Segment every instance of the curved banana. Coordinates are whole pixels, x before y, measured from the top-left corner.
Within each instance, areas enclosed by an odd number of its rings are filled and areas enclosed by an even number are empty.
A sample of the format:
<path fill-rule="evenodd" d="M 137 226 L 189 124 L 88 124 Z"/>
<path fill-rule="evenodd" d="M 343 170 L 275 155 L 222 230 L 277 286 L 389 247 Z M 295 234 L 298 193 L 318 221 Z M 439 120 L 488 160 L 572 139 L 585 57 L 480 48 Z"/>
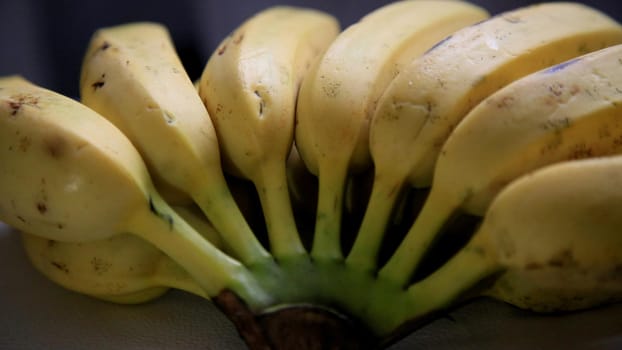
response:
<path fill-rule="evenodd" d="M 158 297 L 170 288 L 177 288 L 203 297 L 207 297 L 182 268 L 155 247 L 138 237 L 128 234 L 117 235 L 107 239 L 80 243 L 55 241 L 23 232 L 22 237 L 23 246 L 33 266 L 50 280 L 70 290 L 105 300 L 122 303 L 139 303 L 148 301 Z"/>
<path fill-rule="evenodd" d="M 180 289 L 207 299 L 205 293 L 180 266 L 151 244 L 136 236 L 129 234 L 121 234 L 108 239 L 86 242 L 61 242 L 22 232 L 22 242 L 26 253 L 33 266 L 50 280 L 70 290 L 112 302 L 123 303 L 140 303 L 155 299 L 170 288 Z M 218 234 L 209 223 L 195 213 L 190 207 L 173 207 L 176 211 L 202 235 L 220 249 Z"/>
<path fill-rule="evenodd" d="M 622 156 L 613 156 L 569 161 L 547 166 L 519 178 L 505 187 L 493 201 L 480 228 L 468 244 L 441 268 L 425 279 L 409 288 L 412 297 L 418 300 L 430 296 L 437 306 L 446 305 L 479 282 L 495 273 L 503 273 L 492 288 L 483 293 L 523 308 L 542 312 L 578 310 L 622 300 L 622 279 L 619 274 L 622 263 L 622 191 Z"/>
<path fill-rule="evenodd" d="M 190 196 L 200 207 L 234 252 L 244 263 L 252 264 L 270 257 L 257 240 L 229 192 L 222 170 L 217 138 L 208 114 L 192 82 L 186 73 L 175 51 L 168 32 L 163 26 L 152 23 L 133 23 L 98 30 L 93 36 L 86 52 L 81 72 L 80 91 L 83 103 L 111 121 L 130 138 L 145 160 L 156 182 L 161 182 Z"/>
<path fill-rule="evenodd" d="M 418 258 L 422 256 L 444 224 L 456 213 L 460 211 L 482 216 L 497 193 L 510 182 L 521 175 L 547 164 L 571 159 L 592 157 L 622 152 L 622 94 L 622 66 L 619 61 L 622 56 L 622 45 L 616 45 L 560 64 L 520 79 L 493 94 L 469 113 L 448 139 L 438 160 L 433 184 L 425 205 L 403 244 L 397 252 L 398 256 L 388 268 L 400 273 L 403 278 L 411 273 Z"/>
<path fill-rule="evenodd" d="M 396 2 L 382 7 L 370 13 L 341 33 L 318 62 L 304 78 L 298 99 L 295 141 L 302 158 L 309 169 L 319 177 L 319 196 L 312 255 L 316 260 L 333 261 L 342 259 L 339 234 L 340 230 L 344 188 L 349 171 L 369 167 L 368 140 L 368 122 L 374 110 L 378 99 L 388 84 L 407 62 L 420 55 L 437 41 L 457 29 L 488 17 L 484 9 L 459 1 L 439 1 L 413 0 Z"/>
<path fill-rule="evenodd" d="M 302 77 L 338 34 L 340 26 L 334 17 L 319 11 L 299 7 L 277 6 L 261 11 L 243 23 L 219 45 L 208 61 L 199 82 L 199 93 L 207 108 L 217 133 L 226 169 L 253 182 L 260 197 L 267 226 L 272 253 L 278 259 L 307 254 L 300 240 L 291 206 L 286 175 L 286 161 L 292 147 L 296 99 Z"/>
<path fill-rule="evenodd" d="M 401 105 L 405 106 L 395 118 L 387 114 L 376 114 L 372 123 L 371 142 L 378 175 L 379 206 L 392 206 L 385 201 L 387 189 L 400 188 L 408 176 L 415 186 L 428 185 L 442 145 L 458 124 L 478 102 L 514 80 L 549 66 L 595 50 L 622 42 L 622 26 L 600 12 L 580 4 L 570 3 L 548 3 L 519 9 L 458 32 L 408 67 L 392 84 L 383 98 L 381 109 L 387 113 Z M 448 213 L 431 196 L 409 233 L 409 241 L 400 248 L 382 274 L 404 283 L 417 263 L 432 237 L 427 231 L 438 230 L 441 223 L 437 218 Z M 376 222 L 378 213 L 371 210 L 371 237 L 379 236 Z M 464 177 L 455 172 L 452 177 L 459 180 Z M 412 88 L 406 81 L 414 81 Z M 439 191 L 444 191 L 439 183 Z"/>
<path fill-rule="evenodd" d="M 20 230 L 58 241 L 83 242 L 105 239 L 121 233 L 129 232 L 143 238 L 168 255 L 188 272 L 208 295 L 212 296 L 226 288 L 240 289 L 240 296 L 254 296 L 247 299 L 261 302 L 262 289 L 254 284 L 249 272 L 236 260 L 232 259 L 202 237 L 165 202 L 153 188 L 146 167 L 137 150 L 121 131 L 97 113 L 72 99 L 34 85 L 19 77 L 0 78 L 0 194 L 0 220 Z"/>

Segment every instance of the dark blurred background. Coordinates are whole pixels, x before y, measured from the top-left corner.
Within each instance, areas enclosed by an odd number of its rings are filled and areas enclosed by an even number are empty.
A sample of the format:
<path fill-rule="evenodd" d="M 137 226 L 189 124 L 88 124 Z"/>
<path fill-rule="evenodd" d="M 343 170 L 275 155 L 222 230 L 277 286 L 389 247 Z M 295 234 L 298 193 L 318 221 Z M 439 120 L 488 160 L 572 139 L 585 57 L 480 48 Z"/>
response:
<path fill-rule="evenodd" d="M 391 1 L 380 0 L 284 0 L 280 2 L 272 0 L 228 0 L 224 1 L 190 0 L 159 1 L 105 0 L 96 1 L 80 0 L 0 0 L 0 75 L 19 74 L 36 83 L 70 96 L 77 97 L 79 73 L 82 57 L 90 37 L 97 28 L 135 21 L 155 21 L 165 24 L 169 29 L 181 58 L 191 78 L 197 78 L 210 54 L 222 39 L 248 16 L 270 5 L 283 4 L 312 7 L 327 11 L 338 17 L 343 27 L 349 25 L 368 12 Z M 505 1 L 501 0 L 473 0 L 472 2 L 484 7 L 493 14 L 536 2 L 524 0 Z M 622 0 L 592 0 L 582 2 L 599 9 L 622 22 Z"/>

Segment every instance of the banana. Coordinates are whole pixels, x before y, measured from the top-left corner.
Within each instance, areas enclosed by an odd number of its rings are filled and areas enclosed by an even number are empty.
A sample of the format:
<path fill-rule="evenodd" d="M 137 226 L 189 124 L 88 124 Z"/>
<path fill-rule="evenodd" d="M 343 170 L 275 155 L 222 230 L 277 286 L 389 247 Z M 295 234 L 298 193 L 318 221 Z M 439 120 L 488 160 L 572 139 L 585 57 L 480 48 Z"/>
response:
<path fill-rule="evenodd" d="M 119 303 L 140 303 L 153 300 L 172 288 L 183 290 L 207 298 L 206 294 L 190 277 L 183 269 L 154 246 L 133 235 L 121 234 L 107 239 L 87 242 L 61 242 L 22 232 L 22 242 L 28 257 L 33 266 L 50 280 L 70 290 L 85 294 L 96 298 Z"/>
<path fill-rule="evenodd" d="M 82 102 L 115 124 L 134 144 L 146 162 L 155 182 L 165 184 L 188 195 L 198 204 L 232 250 L 243 263 L 252 264 L 269 258 L 269 255 L 257 240 L 236 204 L 227 186 L 222 170 L 217 137 L 208 114 L 192 82 L 186 73 L 175 51 L 168 32 L 163 26 L 153 23 L 132 23 L 98 30 L 92 37 L 83 62 L 80 83 L 80 91 Z"/>
<path fill-rule="evenodd" d="M 84 242 L 109 238 L 115 235 L 128 232 L 143 238 L 169 256 L 193 277 L 208 296 L 214 296 L 226 287 L 238 289 L 241 296 L 252 295 L 254 300 L 260 303 L 263 294 L 246 268 L 207 241 L 179 216 L 155 191 L 144 163 L 135 147 L 116 127 L 94 111 L 76 101 L 46 89 L 36 86 L 20 77 L 0 78 L 0 163 L 4 165 L 0 169 L 0 220 L 19 230 L 57 241 Z"/>
<path fill-rule="evenodd" d="M 586 158 L 622 152 L 622 94 L 622 64 L 622 45 L 615 45 L 532 74 L 520 79 L 491 95 L 467 115 L 450 136 L 444 146 L 438 160 L 433 184 L 425 205 L 403 244 L 397 252 L 392 264 L 384 267 L 394 275 L 400 274 L 402 281 L 410 275 L 414 266 L 449 218 L 459 211 L 482 216 L 497 193 L 515 178 L 544 165 L 569 159 Z"/>
<path fill-rule="evenodd" d="M 405 64 L 421 54 L 436 42 L 457 29 L 486 18 L 487 14 L 483 9 L 467 3 L 458 1 L 398 1 L 373 11 L 341 33 L 304 78 L 298 99 L 295 141 L 302 158 L 309 169 L 319 177 L 319 194 L 314 239 L 311 254 L 318 261 L 337 261 L 342 259 L 339 233 L 341 222 L 344 189 L 349 172 L 369 167 L 368 136 L 368 123 L 380 96 L 393 77 L 402 69 Z"/>
<path fill-rule="evenodd" d="M 419 313 L 447 305 L 483 279 L 502 273 L 492 288 L 481 293 L 523 308 L 540 312 L 573 311 L 622 300 L 622 279 L 619 272 L 622 262 L 622 216 L 619 211 L 622 206 L 622 155 L 568 161 L 546 166 L 519 178 L 505 187 L 493 201 L 481 226 L 467 245 L 441 268 L 425 279 L 408 288 L 412 297 L 420 299 L 430 296 L 430 304 L 423 306 Z"/>
<path fill-rule="evenodd" d="M 484 98 L 511 81 L 535 71 L 578 55 L 620 42 L 622 38 L 622 27 L 610 18 L 586 6 L 573 3 L 545 3 L 517 9 L 498 15 L 486 21 L 455 32 L 405 68 L 391 83 L 380 100 L 370 125 L 370 150 L 376 171 L 372 194 L 356 242 L 348 259 L 354 264 L 371 269 L 376 268 L 376 257 L 390 213 L 398 197 L 407 183 L 417 187 L 429 186 L 438 153 L 446 138 L 465 115 Z"/>
<path fill-rule="evenodd" d="M 151 244 L 131 234 L 121 234 L 108 239 L 86 242 L 61 242 L 22 232 L 22 242 L 26 253 L 33 266 L 50 280 L 68 289 L 100 299 L 118 303 L 141 303 L 153 300 L 172 288 L 183 290 L 207 299 L 205 293 L 180 266 Z M 204 237 L 221 250 L 220 238 L 213 227 L 192 208 L 174 206 L 175 211 Z"/>
<path fill-rule="evenodd" d="M 199 82 L 199 93 L 212 119 L 220 143 L 225 169 L 254 183 L 261 201 L 270 239 L 271 253 L 278 259 L 289 258 L 306 254 L 298 233 L 289 195 L 286 174 L 286 161 L 292 147 L 296 99 L 301 78 L 339 33 L 339 25 L 336 18 L 320 11 L 303 8 L 284 6 L 276 6 L 261 11 L 243 23 L 219 45 L 208 61 Z"/>

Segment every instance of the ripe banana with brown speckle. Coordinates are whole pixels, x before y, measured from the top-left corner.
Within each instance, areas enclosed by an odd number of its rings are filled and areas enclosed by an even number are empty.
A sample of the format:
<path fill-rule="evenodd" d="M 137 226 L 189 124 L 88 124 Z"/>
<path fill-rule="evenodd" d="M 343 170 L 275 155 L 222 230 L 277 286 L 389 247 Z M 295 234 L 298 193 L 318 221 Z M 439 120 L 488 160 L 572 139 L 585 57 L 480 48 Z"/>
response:
<path fill-rule="evenodd" d="M 373 189 L 367 212 L 349 260 L 372 269 L 377 265 L 376 257 L 390 213 L 398 196 L 406 186 L 425 187 L 431 184 L 437 157 L 447 138 L 468 112 L 488 96 L 509 83 L 526 75 L 583 54 L 622 42 L 622 26 L 606 15 L 590 7 L 578 3 L 552 2 L 528 6 L 500 14 L 488 20 L 455 32 L 405 68 L 391 83 L 380 100 L 370 125 L 370 148 L 376 171 Z M 416 224 L 409 235 L 420 237 L 415 250 L 406 244 L 393 261 L 409 256 L 407 265 L 420 258 L 428 236 L 418 232 L 420 224 Z M 406 268 L 393 266 L 384 270 L 387 275 L 398 274 L 389 270 Z M 399 283 L 403 283 L 409 273 L 404 269 Z M 424 222 L 426 213 L 422 213 L 418 222 Z"/>
<path fill-rule="evenodd" d="M 80 83 L 80 91 L 82 102 L 114 123 L 134 144 L 141 154 L 155 180 L 175 189 L 190 197 L 198 204 L 238 258 L 247 264 L 269 259 L 269 255 L 260 244 L 237 206 L 228 188 L 222 169 L 217 137 L 207 111 L 182 65 L 166 28 L 156 23 L 139 22 L 99 29 L 92 37 L 83 62 Z"/>
<path fill-rule="evenodd" d="M 336 18 L 320 11 L 300 7 L 276 6 L 261 11 L 244 22 L 229 36 L 223 41 L 209 59 L 199 82 L 199 93 L 208 110 L 218 136 L 223 160 L 229 172 L 253 181 L 261 201 L 270 241 L 271 252 L 278 260 L 307 254 L 300 240 L 291 204 L 286 175 L 286 161 L 292 147 L 293 142 L 296 101 L 301 80 L 311 66 L 320 56 L 339 33 L 339 26 Z"/>

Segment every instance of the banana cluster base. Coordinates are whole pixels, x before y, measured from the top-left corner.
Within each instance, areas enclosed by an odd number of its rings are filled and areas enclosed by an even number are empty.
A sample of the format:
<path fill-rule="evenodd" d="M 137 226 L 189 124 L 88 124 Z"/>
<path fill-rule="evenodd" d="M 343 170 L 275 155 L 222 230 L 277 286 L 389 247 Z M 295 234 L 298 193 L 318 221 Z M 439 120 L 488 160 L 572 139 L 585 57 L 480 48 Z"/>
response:
<path fill-rule="evenodd" d="M 234 324 L 237 330 L 251 350 L 277 350 L 294 349 L 303 350 L 322 349 L 351 350 L 374 349 L 380 346 L 379 340 L 370 336 L 371 332 L 360 323 L 348 317 L 333 310 L 309 305 L 295 305 L 284 307 L 255 316 L 236 295 L 229 291 L 223 291 L 213 300 Z"/>

